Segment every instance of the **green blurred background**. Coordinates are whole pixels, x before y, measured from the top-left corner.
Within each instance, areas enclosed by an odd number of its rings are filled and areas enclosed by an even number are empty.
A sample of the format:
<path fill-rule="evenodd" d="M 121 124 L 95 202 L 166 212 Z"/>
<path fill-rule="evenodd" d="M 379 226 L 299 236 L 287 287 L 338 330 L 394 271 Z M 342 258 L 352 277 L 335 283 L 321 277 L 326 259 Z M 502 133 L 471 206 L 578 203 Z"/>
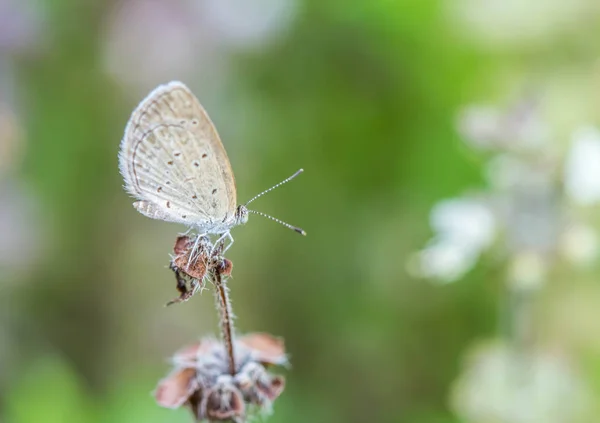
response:
<path fill-rule="evenodd" d="M 235 172 L 240 203 L 303 167 L 302 177 L 254 203 L 254 208 L 306 229 L 306 239 L 257 216 L 232 232 L 236 240 L 228 255 L 235 265 L 231 287 L 238 332 L 265 331 L 284 337 L 293 368 L 285 371 L 287 386 L 269 422 L 498 422 L 461 415 L 450 399 L 463 367 L 464 357 L 474 344 L 499 335 L 505 298 L 503 260 L 484 258 L 467 276 L 452 284 L 440 285 L 410 276 L 405 262 L 431 235 L 427 213 L 438 200 L 458 195 L 468 187 L 485 188 L 482 158 L 464 145 L 455 125 L 458 113 L 469 103 L 510 104 L 533 86 L 540 93 L 553 134 L 563 142 L 578 124 L 598 124 L 600 85 L 600 10 L 597 1 L 405 0 L 342 1 L 336 0 L 111 0 L 0 0 L 0 421 L 5 423 L 62 422 L 190 422 L 187 410 L 171 411 L 156 407 L 150 392 L 168 370 L 167 357 L 180 347 L 218 329 L 211 292 L 182 305 L 165 308 L 164 303 L 176 295 L 174 279 L 167 267 L 175 236 L 186 228 L 140 216 L 123 190 L 117 164 L 119 142 L 132 109 L 155 85 L 179 78 L 191 87 L 209 112 L 220 133 Z M 536 309 L 536 331 L 562 350 L 584 375 L 592 403 L 600 402 L 600 289 L 596 265 L 582 272 L 559 264 Z M 573 309 L 586 311 L 571 324 L 563 320 Z M 564 335 L 576 327 L 583 333 L 575 337 Z M 560 304 L 569 295 L 567 312 Z"/>

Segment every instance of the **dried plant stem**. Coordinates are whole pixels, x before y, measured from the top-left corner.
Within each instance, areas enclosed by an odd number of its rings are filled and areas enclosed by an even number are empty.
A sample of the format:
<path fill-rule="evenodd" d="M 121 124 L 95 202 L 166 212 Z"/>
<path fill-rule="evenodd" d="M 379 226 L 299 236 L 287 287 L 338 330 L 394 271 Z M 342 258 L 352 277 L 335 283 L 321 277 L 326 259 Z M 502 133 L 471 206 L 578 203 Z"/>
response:
<path fill-rule="evenodd" d="M 218 307 L 220 311 L 221 335 L 226 346 L 229 364 L 229 371 L 232 376 L 236 374 L 236 369 L 233 342 L 234 333 L 233 320 L 233 315 L 231 309 L 231 303 L 229 297 L 229 292 L 226 283 L 226 278 L 223 278 L 219 271 L 214 271 L 212 277 L 215 288 L 215 294 Z"/>

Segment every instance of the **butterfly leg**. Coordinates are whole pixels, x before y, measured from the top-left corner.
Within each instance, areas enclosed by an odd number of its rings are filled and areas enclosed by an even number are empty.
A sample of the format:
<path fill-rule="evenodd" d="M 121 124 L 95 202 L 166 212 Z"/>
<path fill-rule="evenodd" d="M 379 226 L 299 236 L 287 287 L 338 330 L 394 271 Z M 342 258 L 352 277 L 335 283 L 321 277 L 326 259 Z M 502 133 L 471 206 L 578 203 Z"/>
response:
<path fill-rule="evenodd" d="M 229 243 L 225 249 L 224 248 L 223 254 L 233 245 L 234 241 L 234 239 L 230 233 L 231 232 L 228 232 L 224 235 L 226 235 L 230 242 Z"/>
<path fill-rule="evenodd" d="M 218 247 L 219 247 L 221 243 L 225 244 L 224 243 L 225 238 L 228 238 L 230 242 L 223 250 L 221 253 L 221 255 L 225 253 L 232 245 L 234 241 L 234 240 L 229 231 L 227 231 L 220 236 L 215 243 L 213 249 L 213 255 Z"/>
<path fill-rule="evenodd" d="M 201 238 L 205 236 L 207 234 L 198 234 L 195 241 L 189 256 L 187 265 L 189 269 L 189 267 L 191 263 L 196 257 L 197 256 L 199 243 Z"/>

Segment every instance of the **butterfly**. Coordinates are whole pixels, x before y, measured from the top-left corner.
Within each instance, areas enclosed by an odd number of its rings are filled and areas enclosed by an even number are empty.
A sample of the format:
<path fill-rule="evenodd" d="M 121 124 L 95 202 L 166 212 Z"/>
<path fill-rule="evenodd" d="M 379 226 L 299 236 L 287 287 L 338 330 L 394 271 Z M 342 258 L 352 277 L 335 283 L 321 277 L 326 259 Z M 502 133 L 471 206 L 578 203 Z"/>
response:
<path fill-rule="evenodd" d="M 138 200 L 132 205 L 143 215 L 155 219 L 185 224 L 197 230 L 200 236 L 215 234 L 227 237 L 233 242 L 230 231 L 233 227 L 247 223 L 249 213 L 255 213 L 273 220 L 305 236 L 303 230 L 266 214 L 248 209 L 247 205 L 264 194 L 288 182 L 301 173 L 302 168 L 293 175 L 241 205 L 236 205 L 236 184 L 230 162 L 216 129 L 205 110 L 190 89 L 181 82 L 173 81 L 153 90 L 134 110 L 126 126 L 119 153 L 119 168 L 125 183 L 125 189 Z"/>

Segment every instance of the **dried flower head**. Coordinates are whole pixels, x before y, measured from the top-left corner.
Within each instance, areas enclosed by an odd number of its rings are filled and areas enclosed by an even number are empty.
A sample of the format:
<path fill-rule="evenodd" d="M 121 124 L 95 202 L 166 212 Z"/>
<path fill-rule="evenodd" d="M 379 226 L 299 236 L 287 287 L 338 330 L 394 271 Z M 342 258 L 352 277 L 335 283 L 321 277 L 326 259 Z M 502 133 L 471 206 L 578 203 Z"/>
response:
<path fill-rule="evenodd" d="M 229 371 L 227 351 L 224 344 L 212 338 L 204 338 L 198 343 L 185 348 L 176 353 L 173 358 L 174 369 L 170 375 L 160 381 L 155 392 L 155 397 L 159 406 L 175 409 L 183 405 L 189 407 L 197 421 L 207 420 L 212 422 L 231 420 L 237 422 L 244 422 L 249 409 L 265 412 L 270 412 L 273 403 L 282 392 L 286 382 L 282 376 L 269 374 L 267 366 L 287 364 L 283 341 L 265 333 L 253 333 L 235 339 L 236 372 L 232 375 Z"/>
<path fill-rule="evenodd" d="M 204 236 L 193 239 L 184 235 L 177 237 L 174 249 L 175 254 L 172 259 L 170 265 L 170 269 L 174 272 L 177 282 L 177 286 L 180 296 L 170 301 L 167 305 L 186 301 L 204 287 L 205 280 L 211 273 L 216 272 L 225 277 L 230 276 L 233 266 L 231 261 L 222 256 L 222 243 L 215 248 L 208 237 Z"/>

